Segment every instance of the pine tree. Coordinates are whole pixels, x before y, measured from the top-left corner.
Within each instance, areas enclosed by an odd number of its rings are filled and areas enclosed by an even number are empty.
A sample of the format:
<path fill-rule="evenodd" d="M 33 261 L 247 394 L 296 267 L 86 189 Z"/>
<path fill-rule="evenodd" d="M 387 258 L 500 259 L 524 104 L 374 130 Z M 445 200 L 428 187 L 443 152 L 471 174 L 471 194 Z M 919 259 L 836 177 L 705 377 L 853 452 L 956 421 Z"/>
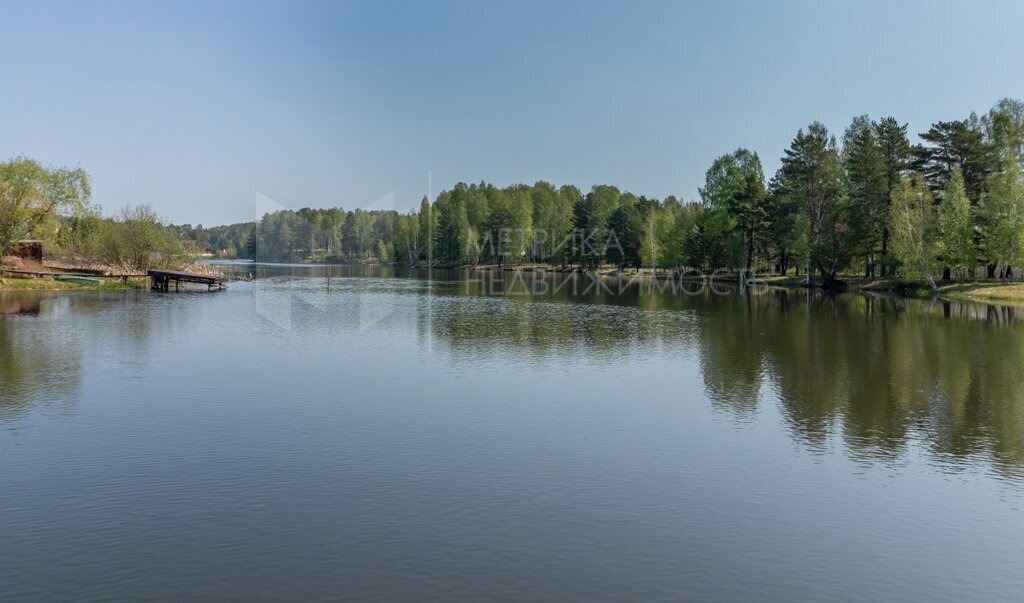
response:
<path fill-rule="evenodd" d="M 432 265 L 435 260 L 434 255 L 434 237 L 436 230 L 437 221 L 428 198 L 424 196 L 421 202 L 418 217 L 418 228 L 417 239 L 420 243 L 420 253 L 423 259 L 427 261 L 428 265 Z"/>
<path fill-rule="evenodd" d="M 644 220 L 636 203 L 627 203 L 616 209 L 609 218 L 608 224 L 610 243 L 607 250 L 608 259 L 617 265 L 619 270 L 629 267 L 640 268 L 641 246 L 643 242 Z"/>
<path fill-rule="evenodd" d="M 847 256 L 847 228 L 844 222 L 844 177 L 843 168 L 835 140 L 821 123 L 815 122 L 810 125 L 807 131 L 800 130 L 782 159 L 782 165 L 775 180 L 781 195 L 798 208 L 807 217 L 808 227 L 809 264 L 819 272 L 826 287 L 833 284 L 840 270 L 844 267 Z"/>
<path fill-rule="evenodd" d="M 848 202 L 848 222 L 850 226 L 851 246 L 856 254 L 863 257 L 866 277 L 874 276 L 878 255 L 882 250 L 885 234 L 884 230 L 888 216 L 889 194 L 886 158 L 879 140 L 878 127 L 866 115 L 855 118 L 844 134 L 843 143 L 843 157 L 847 178 Z"/>
<path fill-rule="evenodd" d="M 960 168 L 963 174 L 966 193 L 972 204 L 976 205 L 985 191 L 988 179 L 996 167 L 996 156 L 993 145 L 986 141 L 980 126 L 975 127 L 967 120 L 937 122 L 926 132 L 919 135 L 928 144 L 915 147 L 915 168 L 924 175 L 933 192 L 939 192 L 944 188 L 950 177 L 954 168 Z"/>
<path fill-rule="evenodd" d="M 885 207 L 887 215 L 889 207 L 888 203 L 893 191 L 899 185 L 902 178 L 910 166 L 914 154 L 907 135 L 908 124 L 901 124 L 892 116 L 880 119 L 876 125 L 879 143 L 882 151 L 886 184 Z M 894 264 L 888 253 L 889 229 L 888 220 L 885 220 L 882 229 L 881 253 L 879 260 L 882 269 L 881 274 L 885 276 L 887 267 Z"/>

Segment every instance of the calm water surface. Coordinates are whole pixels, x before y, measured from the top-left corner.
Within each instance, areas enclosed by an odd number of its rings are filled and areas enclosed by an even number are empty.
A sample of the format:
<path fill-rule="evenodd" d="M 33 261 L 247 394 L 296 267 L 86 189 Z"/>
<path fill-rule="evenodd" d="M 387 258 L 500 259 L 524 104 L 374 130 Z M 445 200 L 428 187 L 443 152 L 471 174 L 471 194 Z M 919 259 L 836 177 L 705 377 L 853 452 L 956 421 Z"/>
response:
<path fill-rule="evenodd" d="M 1024 328 L 1012 309 L 776 290 L 692 295 L 557 277 L 499 275 L 472 281 L 455 274 L 411 277 L 382 269 L 245 266 L 259 277 L 218 294 L 90 293 L 0 296 L 0 600 L 107 599 L 587 600 L 1019 600 L 1024 590 Z"/>

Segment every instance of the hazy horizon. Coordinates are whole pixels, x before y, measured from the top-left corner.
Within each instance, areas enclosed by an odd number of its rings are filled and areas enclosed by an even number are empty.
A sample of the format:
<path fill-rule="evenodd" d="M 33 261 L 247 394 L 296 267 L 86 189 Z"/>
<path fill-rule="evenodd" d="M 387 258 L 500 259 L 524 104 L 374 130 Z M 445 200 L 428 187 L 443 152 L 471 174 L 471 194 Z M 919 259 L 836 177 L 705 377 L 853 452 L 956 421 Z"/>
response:
<path fill-rule="evenodd" d="M 797 129 L 820 120 L 838 137 L 854 115 L 891 116 L 909 124 L 912 141 L 934 121 L 959 119 L 988 110 L 1001 97 L 1024 97 L 1024 82 L 1012 75 L 1024 57 L 1024 42 L 1015 26 L 1024 20 L 1024 4 L 938 2 L 925 11 L 908 4 L 796 2 L 781 6 L 739 1 L 721 5 L 545 3 L 500 4 L 306 3 L 299 5 L 222 3 L 158 5 L 48 3 L 5 7 L 12 27 L 2 43 L 8 93 L 0 96 L 0 156 L 26 155 L 44 163 L 81 166 L 93 177 L 93 201 L 110 213 L 128 204 L 147 203 L 170 222 L 212 225 L 253 220 L 274 209 L 331 206 L 412 209 L 428 191 L 428 173 L 433 195 L 459 182 L 591 184 L 607 183 L 647 196 L 693 199 L 713 158 L 742 146 L 759 153 L 769 177 Z"/>

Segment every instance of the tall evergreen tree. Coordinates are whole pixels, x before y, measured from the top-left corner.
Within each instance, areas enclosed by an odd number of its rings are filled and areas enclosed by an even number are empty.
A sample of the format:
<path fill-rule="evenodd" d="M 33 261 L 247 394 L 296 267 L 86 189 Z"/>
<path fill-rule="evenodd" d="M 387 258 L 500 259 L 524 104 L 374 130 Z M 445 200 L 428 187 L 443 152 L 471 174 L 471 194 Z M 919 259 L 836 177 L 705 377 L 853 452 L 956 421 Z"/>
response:
<path fill-rule="evenodd" d="M 926 143 L 915 148 L 915 168 L 924 175 L 933 192 L 941 191 L 948 181 L 954 168 L 959 168 L 963 173 L 966 193 L 972 204 L 976 205 L 985 191 L 988 178 L 996 169 L 996 156 L 992 145 L 986 141 L 982 131 L 972 126 L 968 120 L 942 121 L 934 123 L 928 131 L 919 135 Z"/>
<path fill-rule="evenodd" d="M 617 265 L 620 270 L 630 266 L 639 269 L 640 264 L 644 222 L 638 204 L 634 202 L 628 202 L 617 208 L 609 218 L 608 225 L 610 242 L 607 251 L 608 259 Z"/>
<path fill-rule="evenodd" d="M 608 219 L 621 203 L 621 193 L 615 186 L 596 185 L 575 204 L 573 212 L 573 225 L 577 235 L 576 251 L 577 259 L 584 265 L 592 268 L 598 266 L 604 258 L 609 240 Z"/>
<path fill-rule="evenodd" d="M 809 264 L 822 276 L 824 286 L 831 286 L 836 280 L 839 271 L 844 267 L 847 257 L 847 228 L 844 222 L 844 177 L 842 163 L 835 140 L 821 123 L 813 122 L 806 131 L 801 129 L 785 152 L 777 179 L 777 185 L 781 194 L 801 209 L 807 219 L 808 229 Z"/>
<path fill-rule="evenodd" d="M 855 253 L 863 258 L 866 277 L 874 276 L 878 254 L 882 251 L 888 217 L 889 195 L 886 156 L 878 134 L 880 128 L 864 115 L 855 118 L 844 134 L 843 143 L 843 157 L 847 179 L 848 203 L 848 222 L 850 226 L 851 246 Z"/>
<path fill-rule="evenodd" d="M 886 183 L 886 211 L 888 211 L 888 201 L 891 197 L 893 191 L 900 183 L 903 176 L 910 166 L 913 159 L 913 150 L 907 135 L 908 126 L 905 122 L 902 126 L 893 116 L 881 118 L 876 125 L 879 144 L 882 149 Z M 883 266 L 883 277 L 887 266 L 895 263 L 888 260 L 888 252 L 889 229 L 887 219 L 882 229 L 881 255 L 880 260 Z"/>
<path fill-rule="evenodd" d="M 418 233 L 417 238 L 421 245 L 420 252 L 420 257 L 427 261 L 428 265 L 432 265 L 434 261 L 434 234 L 436 230 L 437 221 L 428 198 L 425 195 L 421 201 L 420 208 L 418 215 Z"/>

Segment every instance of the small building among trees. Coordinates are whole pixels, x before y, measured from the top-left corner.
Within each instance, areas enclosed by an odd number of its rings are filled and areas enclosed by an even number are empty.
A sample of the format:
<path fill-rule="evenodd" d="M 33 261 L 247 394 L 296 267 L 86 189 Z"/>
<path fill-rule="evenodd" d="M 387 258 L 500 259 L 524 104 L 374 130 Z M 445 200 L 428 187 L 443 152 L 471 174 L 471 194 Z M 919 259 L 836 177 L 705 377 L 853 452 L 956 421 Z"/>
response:
<path fill-rule="evenodd" d="M 19 240 L 14 246 L 12 253 L 13 256 L 26 260 L 42 263 L 43 259 L 43 242 L 39 240 Z"/>

